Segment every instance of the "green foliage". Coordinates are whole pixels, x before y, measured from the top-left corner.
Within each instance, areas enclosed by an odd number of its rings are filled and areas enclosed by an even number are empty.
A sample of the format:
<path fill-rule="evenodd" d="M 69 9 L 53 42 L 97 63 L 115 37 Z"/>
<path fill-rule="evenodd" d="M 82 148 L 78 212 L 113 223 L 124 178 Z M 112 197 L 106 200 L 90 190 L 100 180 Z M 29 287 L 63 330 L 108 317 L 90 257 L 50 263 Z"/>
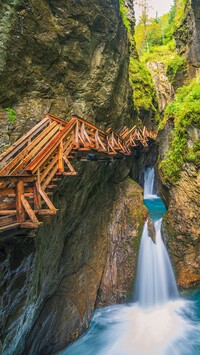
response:
<path fill-rule="evenodd" d="M 13 123 L 14 122 L 16 118 L 16 113 L 14 109 L 13 111 L 13 109 L 9 107 L 10 108 L 5 108 L 5 112 L 6 110 L 8 112 L 9 122 L 9 123 Z"/>
<path fill-rule="evenodd" d="M 147 111 L 151 110 L 153 111 L 158 121 L 159 118 L 156 105 L 156 93 L 154 84 L 150 73 L 144 64 L 143 64 L 137 60 L 132 58 L 130 58 L 129 73 L 130 81 L 133 88 L 133 98 L 135 107 L 139 115 L 142 110 L 146 110 Z"/>
<path fill-rule="evenodd" d="M 149 19 L 148 20 L 146 27 L 146 34 L 145 32 L 143 26 L 144 28 L 142 21 L 140 20 L 135 30 L 135 38 L 137 46 L 137 49 L 140 56 L 145 54 L 146 52 L 150 52 L 154 52 L 155 47 L 160 46 L 166 45 L 173 40 L 173 27 L 171 23 L 172 20 L 174 16 L 175 15 L 170 12 L 168 14 L 164 14 L 164 15 L 158 18 L 152 19 L 153 18 Z M 148 51 L 147 50 L 146 42 L 146 38 L 147 36 L 148 44 Z"/>
<path fill-rule="evenodd" d="M 177 93 L 176 100 L 170 103 L 165 110 L 165 114 L 163 124 L 166 123 L 169 118 L 173 118 L 175 127 L 173 131 L 172 146 L 167 152 L 164 160 L 160 164 L 160 168 L 163 177 L 166 182 L 175 183 L 179 179 L 180 175 L 181 169 L 185 161 L 189 161 L 198 164 L 200 159 L 200 146 L 199 142 L 194 142 L 193 148 L 188 148 L 187 140 L 188 138 L 188 126 L 193 125 L 200 128 L 200 77 L 196 78 L 188 85 L 178 89 Z"/>
<path fill-rule="evenodd" d="M 183 20 L 184 22 L 185 17 L 185 13 L 186 7 L 188 4 L 189 3 L 188 0 L 176 0 L 175 3 L 175 11 L 173 25 L 173 30 L 175 30 L 182 25 Z"/>
<path fill-rule="evenodd" d="M 167 60 L 167 68 L 166 73 L 171 83 L 172 84 L 173 84 L 176 77 L 176 75 L 178 72 L 182 72 L 183 76 L 186 72 L 186 61 L 185 57 L 179 56 L 176 52 L 172 57 Z"/>
<path fill-rule="evenodd" d="M 152 46 L 150 49 L 149 53 L 145 52 L 141 57 L 141 61 L 145 63 L 150 62 L 161 62 L 166 65 L 165 66 L 167 69 L 167 64 L 170 57 L 171 59 L 174 57 L 174 53 L 173 52 L 175 47 L 174 40 L 173 40 L 168 43 L 168 44 L 160 46 Z"/>
<path fill-rule="evenodd" d="M 128 9 L 127 8 L 124 4 L 125 2 L 124 0 L 120 0 L 120 11 L 122 18 L 123 23 L 127 30 L 128 36 L 129 36 L 129 40 L 131 40 L 131 25 L 130 21 L 127 16 Z"/>

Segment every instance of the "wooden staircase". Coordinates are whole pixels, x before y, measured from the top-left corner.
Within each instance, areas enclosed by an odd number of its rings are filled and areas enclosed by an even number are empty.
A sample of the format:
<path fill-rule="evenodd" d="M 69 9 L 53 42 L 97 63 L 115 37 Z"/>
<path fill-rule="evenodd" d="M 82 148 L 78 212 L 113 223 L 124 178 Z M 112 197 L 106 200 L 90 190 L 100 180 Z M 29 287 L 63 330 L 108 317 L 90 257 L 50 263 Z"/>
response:
<path fill-rule="evenodd" d="M 10 229 L 23 228 L 34 229 L 42 224 L 39 216 L 46 215 L 53 215 L 58 211 L 51 201 L 52 190 L 56 187 L 62 176 L 73 176 L 77 174 L 70 160 L 74 158 L 77 154 L 88 154 L 97 161 L 96 156 L 121 157 L 131 155 L 131 149 L 135 149 L 139 146 L 148 147 L 149 142 L 156 139 L 157 133 L 146 129 L 146 126 L 142 130 L 135 126 L 131 129 L 125 128 L 121 130 L 119 134 L 110 129 L 106 131 L 101 130 L 95 126 L 81 118 L 73 115 L 69 123 L 50 115 L 46 115 L 46 117 L 4 152 L 0 156 L 0 233 Z"/>

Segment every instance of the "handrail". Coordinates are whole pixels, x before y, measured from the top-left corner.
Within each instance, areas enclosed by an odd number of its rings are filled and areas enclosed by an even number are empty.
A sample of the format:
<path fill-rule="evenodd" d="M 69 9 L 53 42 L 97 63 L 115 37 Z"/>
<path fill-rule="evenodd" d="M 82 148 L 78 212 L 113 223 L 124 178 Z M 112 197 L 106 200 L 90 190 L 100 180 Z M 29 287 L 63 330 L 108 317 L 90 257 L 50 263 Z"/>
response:
<path fill-rule="evenodd" d="M 15 153 L 21 148 L 23 148 L 30 138 L 32 138 L 48 124 L 50 123 L 50 120 L 46 117 L 42 120 L 36 125 L 31 129 L 24 135 L 12 145 L 4 152 L 0 155 L 0 163 L 3 159 L 5 163 L 6 162 L 11 158 L 12 158 Z"/>
<path fill-rule="evenodd" d="M 41 223 L 37 215 L 51 215 L 56 214 L 57 210 L 49 197 L 52 193 L 50 189 L 54 188 L 56 182 L 60 179 L 59 175 L 69 175 L 73 176 L 77 174 L 73 166 L 70 162 L 69 158 L 79 157 L 82 152 L 93 151 L 98 160 L 98 154 L 107 154 L 114 157 L 121 154 L 125 156 L 131 154 L 131 148 L 143 147 L 147 147 L 150 140 L 156 138 L 157 132 L 153 132 L 145 128 L 141 129 L 135 126 L 130 130 L 127 128 L 118 134 L 111 129 L 104 131 L 93 124 L 75 115 L 67 122 L 48 114 L 45 118 L 22 137 L 5 152 L 0 155 L 0 232 L 14 228 L 37 228 Z M 45 209 L 43 205 L 47 206 Z"/>
<path fill-rule="evenodd" d="M 71 119 L 70 122 L 67 123 L 64 129 L 55 136 L 42 150 L 35 158 L 26 168 L 26 171 L 29 173 L 35 173 L 37 170 L 43 163 L 52 153 L 55 148 L 57 148 L 60 142 L 72 129 L 75 125 L 76 123 L 76 119 Z"/>

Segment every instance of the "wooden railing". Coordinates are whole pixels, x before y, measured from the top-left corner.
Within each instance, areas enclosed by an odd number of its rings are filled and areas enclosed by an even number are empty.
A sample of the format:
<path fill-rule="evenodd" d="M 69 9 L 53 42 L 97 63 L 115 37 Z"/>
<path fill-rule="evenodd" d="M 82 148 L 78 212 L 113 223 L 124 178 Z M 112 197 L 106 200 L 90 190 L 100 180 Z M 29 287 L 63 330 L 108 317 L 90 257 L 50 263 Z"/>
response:
<path fill-rule="evenodd" d="M 147 147 L 150 140 L 155 140 L 157 133 L 146 129 L 145 126 L 142 130 L 135 126 L 131 129 L 125 128 L 118 134 L 109 128 L 106 132 L 77 116 L 73 116 L 69 122 L 67 122 L 47 114 L 46 117 L 15 143 L 5 152 L 0 155 L 0 231 L 18 227 L 25 228 L 37 228 L 41 223 L 37 215 L 54 214 L 58 211 L 53 204 L 49 197 L 52 193 L 50 190 L 55 187 L 56 183 L 60 180 L 59 176 L 68 175 L 72 176 L 77 174 L 70 161 L 76 153 L 92 152 L 95 155 L 105 154 L 109 156 L 127 156 L 131 154 L 131 149 L 137 148 L 138 146 Z"/>

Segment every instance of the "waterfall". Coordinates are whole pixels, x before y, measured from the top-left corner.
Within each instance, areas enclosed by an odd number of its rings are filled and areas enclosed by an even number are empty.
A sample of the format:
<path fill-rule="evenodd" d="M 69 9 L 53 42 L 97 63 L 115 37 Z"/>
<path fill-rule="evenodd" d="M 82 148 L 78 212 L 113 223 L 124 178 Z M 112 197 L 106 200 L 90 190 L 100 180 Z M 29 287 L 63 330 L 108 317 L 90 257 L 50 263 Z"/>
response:
<path fill-rule="evenodd" d="M 153 196 L 154 187 L 154 183 L 155 175 L 154 168 L 150 167 L 145 170 L 144 179 L 144 199 L 146 199 L 151 198 L 156 196 L 154 194 Z"/>
<path fill-rule="evenodd" d="M 94 355 L 102 355 L 106 354 L 113 355 L 194 355 L 200 354 L 200 328 L 197 322 L 199 318 L 199 301 L 197 301 L 194 311 L 191 307 L 191 302 L 185 302 L 179 298 L 178 292 L 172 268 L 168 254 L 161 235 L 161 227 L 162 221 L 161 217 L 165 211 L 165 207 L 160 198 L 153 194 L 153 186 L 154 172 L 152 168 L 148 168 L 145 173 L 145 190 L 147 198 L 144 203 L 149 206 L 150 215 L 154 221 L 155 235 L 155 244 L 150 237 L 149 233 L 153 234 L 152 227 L 148 229 L 148 222 L 145 223 L 140 246 L 137 271 L 135 296 L 136 302 L 126 305 L 127 304 L 114 305 L 97 309 L 94 315 L 88 332 L 65 350 L 58 354 L 63 355 L 77 355 L 81 354 Z"/>
<path fill-rule="evenodd" d="M 156 237 L 155 244 L 149 236 L 148 231 L 148 222 L 145 223 L 140 246 L 138 262 L 138 266 L 136 282 L 135 298 L 138 302 L 141 307 L 146 308 L 150 308 L 159 305 L 163 304 L 172 299 L 178 298 L 178 291 L 173 271 L 167 251 L 161 235 L 161 226 L 162 218 L 154 223 Z"/>
<path fill-rule="evenodd" d="M 173 271 L 167 250 L 162 239 L 161 231 L 162 219 L 158 219 L 154 222 L 155 236 L 155 244 L 152 240 L 149 234 L 148 227 L 148 221 L 145 222 L 139 251 L 137 273 L 136 279 L 135 298 L 136 300 L 142 308 L 151 308 L 155 306 L 163 304 L 172 299 L 178 298 L 178 291 Z M 158 196 L 153 195 L 154 179 L 155 174 L 154 172 L 154 168 L 148 168 L 145 170 L 144 189 L 144 199 L 152 199 Z"/>

